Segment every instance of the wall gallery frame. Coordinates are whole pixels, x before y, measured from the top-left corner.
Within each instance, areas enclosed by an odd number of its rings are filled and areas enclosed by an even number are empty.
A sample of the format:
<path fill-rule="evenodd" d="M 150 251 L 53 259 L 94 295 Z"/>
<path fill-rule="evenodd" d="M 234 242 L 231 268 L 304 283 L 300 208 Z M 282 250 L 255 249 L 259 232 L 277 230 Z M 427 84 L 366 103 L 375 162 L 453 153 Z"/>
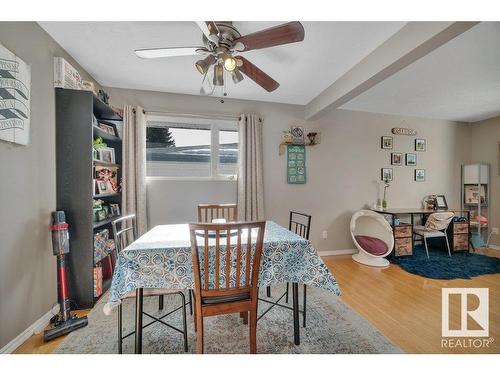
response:
<path fill-rule="evenodd" d="M 381 180 L 384 181 L 392 181 L 393 179 L 393 169 L 391 168 L 382 168 L 381 171 Z"/>
<path fill-rule="evenodd" d="M 406 153 L 405 157 L 405 161 L 407 166 L 416 166 L 417 164 L 417 155 L 414 153 Z"/>
<path fill-rule="evenodd" d="M 402 153 L 391 153 L 391 165 L 402 165 Z"/>
<path fill-rule="evenodd" d="M 420 152 L 426 151 L 426 140 L 424 139 L 415 139 L 415 151 L 422 151 Z"/>
<path fill-rule="evenodd" d="M 384 149 L 393 149 L 393 137 L 391 136 L 382 136 L 381 139 L 381 148 Z"/>
<path fill-rule="evenodd" d="M 415 175 L 414 177 L 416 182 L 425 182 L 426 178 L 426 173 L 425 169 L 415 169 Z"/>
<path fill-rule="evenodd" d="M 11 142 L 23 145 L 29 144 L 30 136 L 30 120 L 31 116 L 30 112 L 31 90 L 31 70 L 30 66 L 17 56 L 2 45 L 0 43 L 0 140 Z"/>

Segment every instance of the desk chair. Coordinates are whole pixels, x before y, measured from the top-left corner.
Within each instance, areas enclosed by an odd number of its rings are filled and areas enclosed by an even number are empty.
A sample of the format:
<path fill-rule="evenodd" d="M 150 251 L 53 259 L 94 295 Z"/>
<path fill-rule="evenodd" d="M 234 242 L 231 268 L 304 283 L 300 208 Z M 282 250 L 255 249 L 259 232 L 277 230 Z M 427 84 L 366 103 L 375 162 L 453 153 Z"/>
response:
<path fill-rule="evenodd" d="M 182 305 L 158 318 L 146 313 L 142 308 L 143 314 L 154 320 L 142 327 L 145 328 L 153 323 L 158 322 L 182 334 L 184 341 L 184 352 L 188 351 L 187 329 L 186 308 L 185 295 L 180 291 L 165 289 L 144 289 L 144 297 L 158 296 L 160 301 L 159 308 L 161 311 L 163 308 L 163 297 L 166 295 L 180 295 Z M 115 242 L 116 256 L 120 252 L 127 246 L 135 240 L 136 236 L 136 218 L 135 214 L 131 214 L 113 221 L 112 224 Z M 122 355 L 122 345 L 124 339 L 136 333 L 132 332 L 124 336 L 122 327 L 123 299 L 131 299 L 136 297 L 136 291 L 125 294 L 122 298 L 122 302 L 118 307 L 118 353 Z M 182 310 L 183 320 L 183 329 L 181 330 L 163 321 L 163 319 L 180 309 Z"/>
<path fill-rule="evenodd" d="M 445 239 L 449 256 L 451 256 L 450 248 L 449 243 L 446 232 L 448 227 L 452 220 L 454 216 L 454 212 L 437 212 L 430 215 L 427 220 L 424 226 L 414 226 L 414 235 L 422 237 L 425 247 L 428 259 L 429 257 L 427 238 L 440 238 L 444 237 Z"/>
<path fill-rule="evenodd" d="M 250 353 L 256 353 L 256 328 L 257 324 L 258 282 L 265 227 L 265 221 L 257 222 L 213 224 L 209 223 L 197 224 L 189 224 L 195 283 L 195 328 L 197 336 L 197 353 L 201 354 L 204 350 L 203 317 L 240 312 L 240 316 L 249 314 Z M 247 241 L 242 245 L 242 238 Z"/>

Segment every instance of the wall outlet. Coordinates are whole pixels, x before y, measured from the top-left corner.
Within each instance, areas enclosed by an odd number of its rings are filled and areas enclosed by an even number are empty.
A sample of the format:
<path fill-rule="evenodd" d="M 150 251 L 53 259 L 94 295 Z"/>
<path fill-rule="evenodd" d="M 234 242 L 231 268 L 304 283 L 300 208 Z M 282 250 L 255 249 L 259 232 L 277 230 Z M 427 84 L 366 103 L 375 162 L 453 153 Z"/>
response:
<path fill-rule="evenodd" d="M 323 239 L 327 239 L 328 235 L 328 231 L 327 230 L 323 230 L 325 231 L 322 231 L 322 237 Z"/>
<path fill-rule="evenodd" d="M 493 227 L 491 233 L 494 234 L 499 235 L 499 228 Z"/>

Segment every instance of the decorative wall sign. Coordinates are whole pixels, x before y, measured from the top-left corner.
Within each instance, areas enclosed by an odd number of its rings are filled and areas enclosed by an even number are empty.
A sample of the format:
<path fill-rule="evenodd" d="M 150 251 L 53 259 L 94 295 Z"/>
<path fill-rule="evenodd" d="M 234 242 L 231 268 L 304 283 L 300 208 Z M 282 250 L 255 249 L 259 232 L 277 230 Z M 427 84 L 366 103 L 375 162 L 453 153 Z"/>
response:
<path fill-rule="evenodd" d="M 306 184 L 306 154 L 304 145 L 287 145 L 287 180 L 288 184 Z"/>
<path fill-rule="evenodd" d="M 30 102 L 31 80 L 31 70 L 29 65 L 0 44 L 0 139 L 11 142 L 26 145 L 29 143 L 30 126 Z"/>
<path fill-rule="evenodd" d="M 417 131 L 413 129 L 405 128 L 395 127 L 391 129 L 392 133 L 396 135 L 400 135 L 415 136 L 417 133 Z"/>

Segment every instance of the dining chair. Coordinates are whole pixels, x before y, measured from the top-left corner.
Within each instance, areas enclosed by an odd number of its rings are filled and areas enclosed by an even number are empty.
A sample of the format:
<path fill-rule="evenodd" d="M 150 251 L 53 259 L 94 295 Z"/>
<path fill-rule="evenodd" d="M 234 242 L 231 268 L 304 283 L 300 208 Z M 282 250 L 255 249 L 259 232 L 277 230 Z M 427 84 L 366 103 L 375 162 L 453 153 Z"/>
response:
<path fill-rule="evenodd" d="M 288 229 L 296 234 L 297 234 L 307 240 L 309 240 L 310 232 L 310 228 L 312 216 L 294 211 L 290 211 L 289 218 L 289 225 Z M 307 295 L 306 286 L 304 283 L 303 288 L 303 327 L 306 328 L 306 309 Z M 289 295 L 289 282 L 286 285 L 286 291 L 285 302 L 288 303 Z"/>
<path fill-rule="evenodd" d="M 234 222 L 238 220 L 238 215 L 237 204 L 231 204 L 198 204 L 198 223 L 211 223 L 215 219 L 226 219 L 227 222 Z"/>
<path fill-rule="evenodd" d="M 265 227 L 265 220 L 256 222 L 222 223 L 202 223 L 189 225 L 195 284 L 195 328 L 197 336 L 196 348 L 198 353 L 204 353 L 204 334 L 203 317 L 234 313 L 240 313 L 241 318 L 249 315 L 250 354 L 256 353 L 256 336 L 258 293 L 258 282 Z"/>
<path fill-rule="evenodd" d="M 147 316 L 153 320 L 142 327 L 145 328 L 154 323 L 158 322 L 182 334 L 184 341 L 184 352 L 188 351 L 187 329 L 186 308 L 186 304 L 185 297 L 182 291 L 156 288 L 154 289 L 146 288 L 143 293 L 144 297 L 159 296 L 159 310 L 163 310 L 163 299 L 165 295 L 178 295 L 181 299 L 181 305 L 158 318 L 143 311 L 143 315 Z M 117 219 L 112 222 L 115 244 L 116 256 L 127 246 L 135 240 L 136 236 L 136 218 L 135 214 L 130 214 Z M 131 332 L 124 336 L 122 324 L 123 316 L 123 300 L 128 299 L 136 298 L 136 292 L 132 291 L 122 296 L 120 305 L 118 307 L 118 353 L 122 355 L 122 345 L 124 339 L 136 333 Z M 182 310 L 183 326 L 182 330 L 167 323 L 163 319 L 180 309 Z"/>
<path fill-rule="evenodd" d="M 454 216 L 454 212 L 438 212 L 430 214 L 424 226 L 416 225 L 413 227 L 414 236 L 422 237 L 427 255 L 428 259 L 429 255 L 427 239 L 430 238 L 445 238 L 447 248 L 449 256 L 451 256 L 450 248 L 449 243 L 446 232 L 448 227 L 452 220 Z"/>

